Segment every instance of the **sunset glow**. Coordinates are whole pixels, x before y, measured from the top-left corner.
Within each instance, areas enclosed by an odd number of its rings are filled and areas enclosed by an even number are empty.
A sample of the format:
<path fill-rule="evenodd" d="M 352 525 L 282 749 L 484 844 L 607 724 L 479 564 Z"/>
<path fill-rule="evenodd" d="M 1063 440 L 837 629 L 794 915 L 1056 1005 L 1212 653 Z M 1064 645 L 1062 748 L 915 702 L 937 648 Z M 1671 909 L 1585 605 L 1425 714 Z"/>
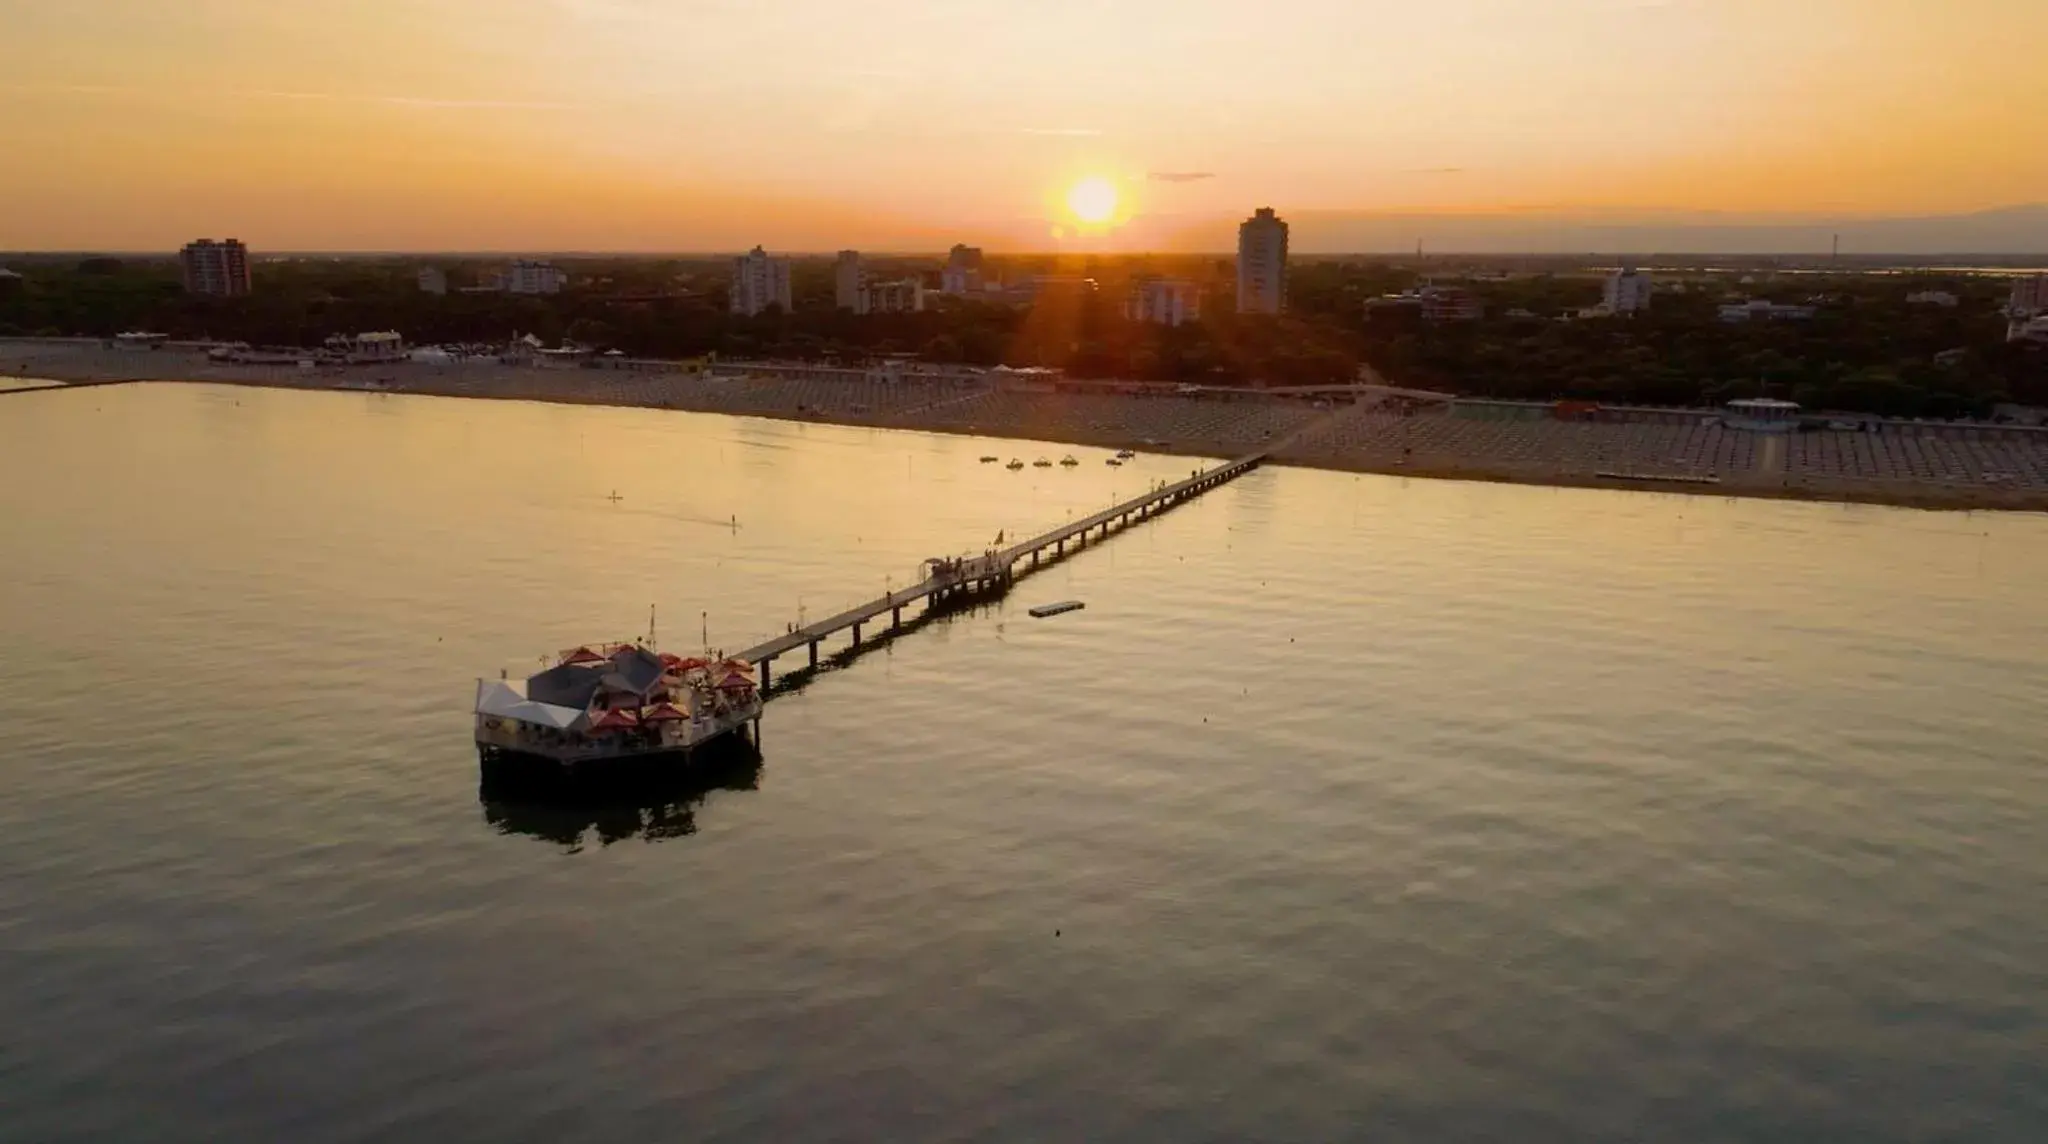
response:
<path fill-rule="evenodd" d="M 1077 219 L 1087 224 L 1101 224 L 1110 221 L 1115 215 L 1119 200 L 1118 192 L 1113 183 L 1103 177 L 1087 177 L 1076 183 L 1068 193 L 1067 204 Z"/>
<path fill-rule="evenodd" d="M 1105 249 L 1227 249 L 1247 208 L 1269 202 L 1297 221 L 1299 243 L 1313 249 L 1324 217 L 1411 213 L 1465 217 L 1573 213 L 1610 221 L 1704 210 L 1753 219 L 1799 213 L 1911 215 L 1985 210 L 2048 199 L 2048 128 L 2038 114 L 2048 5 L 2036 0 L 1276 0 L 1125 0 L 1112 4 L 1043 0 L 708 3 L 697 0 L 363 0 L 321 7 L 267 0 L 0 0 L 0 154 L 14 158 L 0 184 L 0 248 L 162 248 L 201 234 L 235 233 L 264 249 L 808 249 L 1039 245 L 1054 228 L 1094 227 Z"/>

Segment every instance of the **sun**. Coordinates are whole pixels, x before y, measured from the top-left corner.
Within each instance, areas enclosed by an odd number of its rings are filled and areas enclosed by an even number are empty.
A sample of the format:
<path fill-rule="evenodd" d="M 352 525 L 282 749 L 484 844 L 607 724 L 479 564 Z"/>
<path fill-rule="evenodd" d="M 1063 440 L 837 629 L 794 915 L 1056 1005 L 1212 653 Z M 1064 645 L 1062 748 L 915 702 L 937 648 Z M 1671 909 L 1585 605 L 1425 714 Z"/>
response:
<path fill-rule="evenodd" d="M 1098 224 L 1108 222 L 1115 214 L 1118 204 L 1118 192 L 1114 184 L 1104 177 L 1091 176 L 1080 180 L 1073 185 L 1067 196 L 1067 205 L 1077 219 L 1085 223 Z"/>

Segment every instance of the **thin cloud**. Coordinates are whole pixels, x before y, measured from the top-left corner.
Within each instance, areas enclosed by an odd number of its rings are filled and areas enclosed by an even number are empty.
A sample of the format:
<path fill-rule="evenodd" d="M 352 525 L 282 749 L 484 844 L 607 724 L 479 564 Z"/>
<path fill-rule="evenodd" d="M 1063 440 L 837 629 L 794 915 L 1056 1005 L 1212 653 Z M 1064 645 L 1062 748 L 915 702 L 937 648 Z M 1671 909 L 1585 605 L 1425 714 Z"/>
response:
<path fill-rule="evenodd" d="M 578 105 L 555 102 L 482 99 L 456 99 L 422 96 L 345 94 L 341 93 L 247 90 L 221 93 L 230 97 L 278 99 L 301 101 L 329 101 L 367 103 L 439 109 L 526 110 L 574 110 Z"/>
<path fill-rule="evenodd" d="M 359 103 L 447 110 L 577 110 L 580 105 L 556 102 L 484 99 L 445 98 L 424 96 L 239 89 L 166 92 L 162 89 L 101 85 L 3 85 L 0 91 L 33 94 L 92 95 L 134 98 L 161 99 L 167 94 L 195 99 L 310 101 Z"/>
<path fill-rule="evenodd" d="M 1428 175 L 1453 175 L 1466 173 L 1466 169 L 1461 167 L 1432 167 L 1411 169 L 1409 173 Z"/>
<path fill-rule="evenodd" d="M 1215 173 L 1204 171 L 1192 172 L 1149 172 L 1146 177 L 1150 181 L 1173 183 L 1187 183 L 1215 178 Z"/>
<path fill-rule="evenodd" d="M 1030 135 L 1060 137 L 1099 137 L 1105 133 L 1098 128 L 1074 127 L 1024 127 L 1018 129 L 1021 133 Z"/>

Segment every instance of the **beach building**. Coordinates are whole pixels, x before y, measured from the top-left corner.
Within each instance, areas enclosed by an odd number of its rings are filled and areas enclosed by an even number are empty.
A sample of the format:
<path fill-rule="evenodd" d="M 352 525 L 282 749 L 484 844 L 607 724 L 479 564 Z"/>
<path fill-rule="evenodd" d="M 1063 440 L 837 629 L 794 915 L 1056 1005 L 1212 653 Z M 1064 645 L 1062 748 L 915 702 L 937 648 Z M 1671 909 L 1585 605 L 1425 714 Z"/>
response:
<path fill-rule="evenodd" d="M 941 273 L 941 293 L 953 296 L 964 296 L 982 291 L 983 252 L 980 248 L 957 244 L 949 251 L 948 262 Z"/>
<path fill-rule="evenodd" d="M 1739 323 L 1753 321 L 1787 321 L 1810 320 L 1818 313 L 1814 306 L 1783 305 L 1764 300 L 1752 300 L 1747 302 L 1722 305 L 1718 308 L 1719 320 L 1725 323 Z"/>
<path fill-rule="evenodd" d="M 566 768 L 562 775 L 601 773 L 605 766 L 673 754 L 684 755 L 739 732 L 760 718 L 762 699 L 754 665 L 739 659 L 676 656 L 636 642 L 582 646 L 562 653 L 554 664 L 522 681 L 477 679 L 474 738 L 484 762 L 505 763 L 520 760 Z"/>
<path fill-rule="evenodd" d="M 560 346 L 535 348 L 532 352 L 530 360 L 535 367 L 543 369 L 570 369 L 581 368 L 596 359 L 590 348 L 566 343 Z"/>
<path fill-rule="evenodd" d="M 557 295 L 567 282 L 566 274 L 549 262 L 536 260 L 519 260 L 512 263 L 502 277 L 503 290 L 509 293 L 527 295 Z"/>
<path fill-rule="evenodd" d="M 1609 275 L 1604 285 L 1602 305 L 1608 314 L 1627 314 L 1648 310 L 1651 304 L 1652 284 L 1650 276 L 1628 266 Z"/>
<path fill-rule="evenodd" d="M 1289 231 L 1288 225 L 1269 207 L 1259 209 L 1239 227 L 1236 297 L 1238 313 L 1278 314 L 1285 308 Z"/>
<path fill-rule="evenodd" d="M 862 294 L 864 280 L 860 253 L 852 250 L 843 250 L 838 253 L 835 263 L 835 303 L 838 308 L 866 314 L 866 301 Z"/>
<path fill-rule="evenodd" d="M 759 315 L 771 305 L 779 306 L 785 313 L 793 309 L 789 260 L 770 257 L 759 245 L 747 254 L 734 258 L 729 312 L 749 316 Z"/>
<path fill-rule="evenodd" d="M 2015 320 L 2034 317 L 2048 311 L 2048 274 L 2034 274 L 2014 279 L 2006 308 L 2007 316 Z"/>
<path fill-rule="evenodd" d="M 858 302 L 855 312 L 865 314 L 922 312 L 925 308 L 925 290 L 921 279 L 912 278 L 894 281 L 863 284 L 857 292 Z"/>
<path fill-rule="evenodd" d="M 444 271 L 435 267 L 426 267 L 418 270 L 417 281 L 419 292 L 434 295 L 445 295 L 448 291 L 448 278 Z"/>
<path fill-rule="evenodd" d="M 1201 288 L 1191 281 L 1168 278 L 1149 278 L 1135 284 L 1126 302 L 1125 313 L 1130 320 L 1174 327 L 1199 319 L 1202 296 Z"/>
<path fill-rule="evenodd" d="M 1728 403 L 1721 419 L 1723 424 L 1729 428 L 1778 433 L 1789 432 L 1799 428 L 1801 406 L 1796 402 L 1760 398 L 1735 400 Z"/>
<path fill-rule="evenodd" d="M 247 296 L 251 291 L 251 278 L 247 247 L 237 239 L 230 238 L 219 242 L 208 239 L 201 239 L 188 244 L 181 250 L 180 259 L 184 288 L 187 293 L 214 296 Z"/>
<path fill-rule="evenodd" d="M 407 361 L 408 355 L 402 335 L 395 331 L 362 332 L 352 336 L 338 335 L 328 338 L 324 345 L 330 356 L 351 364 L 374 364 Z"/>
<path fill-rule="evenodd" d="M 1905 301 L 1910 305 L 1926 305 L 1952 309 L 1959 306 L 1960 298 L 1951 292 L 1943 291 L 1923 291 L 1908 294 Z"/>
<path fill-rule="evenodd" d="M 2009 324 L 2007 338 L 2008 342 L 2021 342 L 2038 345 L 2048 345 L 2048 313 L 2030 318 L 2014 320 Z"/>

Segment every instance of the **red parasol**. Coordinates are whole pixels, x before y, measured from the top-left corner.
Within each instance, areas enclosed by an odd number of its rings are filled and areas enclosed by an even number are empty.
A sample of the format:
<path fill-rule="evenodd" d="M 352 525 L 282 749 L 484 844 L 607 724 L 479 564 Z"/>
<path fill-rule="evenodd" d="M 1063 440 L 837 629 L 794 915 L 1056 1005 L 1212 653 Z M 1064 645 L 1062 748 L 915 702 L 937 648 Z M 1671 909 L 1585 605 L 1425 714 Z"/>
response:
<path fill-rule="evenodd" d="M 598 730 L 628 729 L 639 726 L 640 718 L 630 709 L 621 708 L 608 711 L 592 722 L 592 728 Z"/>
<path fill-rule="evenodd" d="M 603 662 L 606 658 L 587 646 L 581 646 L 563 656 L 562 663 L 566 665 Z"/>
<path fill-rule="evenodd" d="M 672 704 L 662 703 L 649 708 L 641 717 L 642 721 L 648 723 L 671 721 L 685 721 L 691 718 L 688 714 Z"/>

